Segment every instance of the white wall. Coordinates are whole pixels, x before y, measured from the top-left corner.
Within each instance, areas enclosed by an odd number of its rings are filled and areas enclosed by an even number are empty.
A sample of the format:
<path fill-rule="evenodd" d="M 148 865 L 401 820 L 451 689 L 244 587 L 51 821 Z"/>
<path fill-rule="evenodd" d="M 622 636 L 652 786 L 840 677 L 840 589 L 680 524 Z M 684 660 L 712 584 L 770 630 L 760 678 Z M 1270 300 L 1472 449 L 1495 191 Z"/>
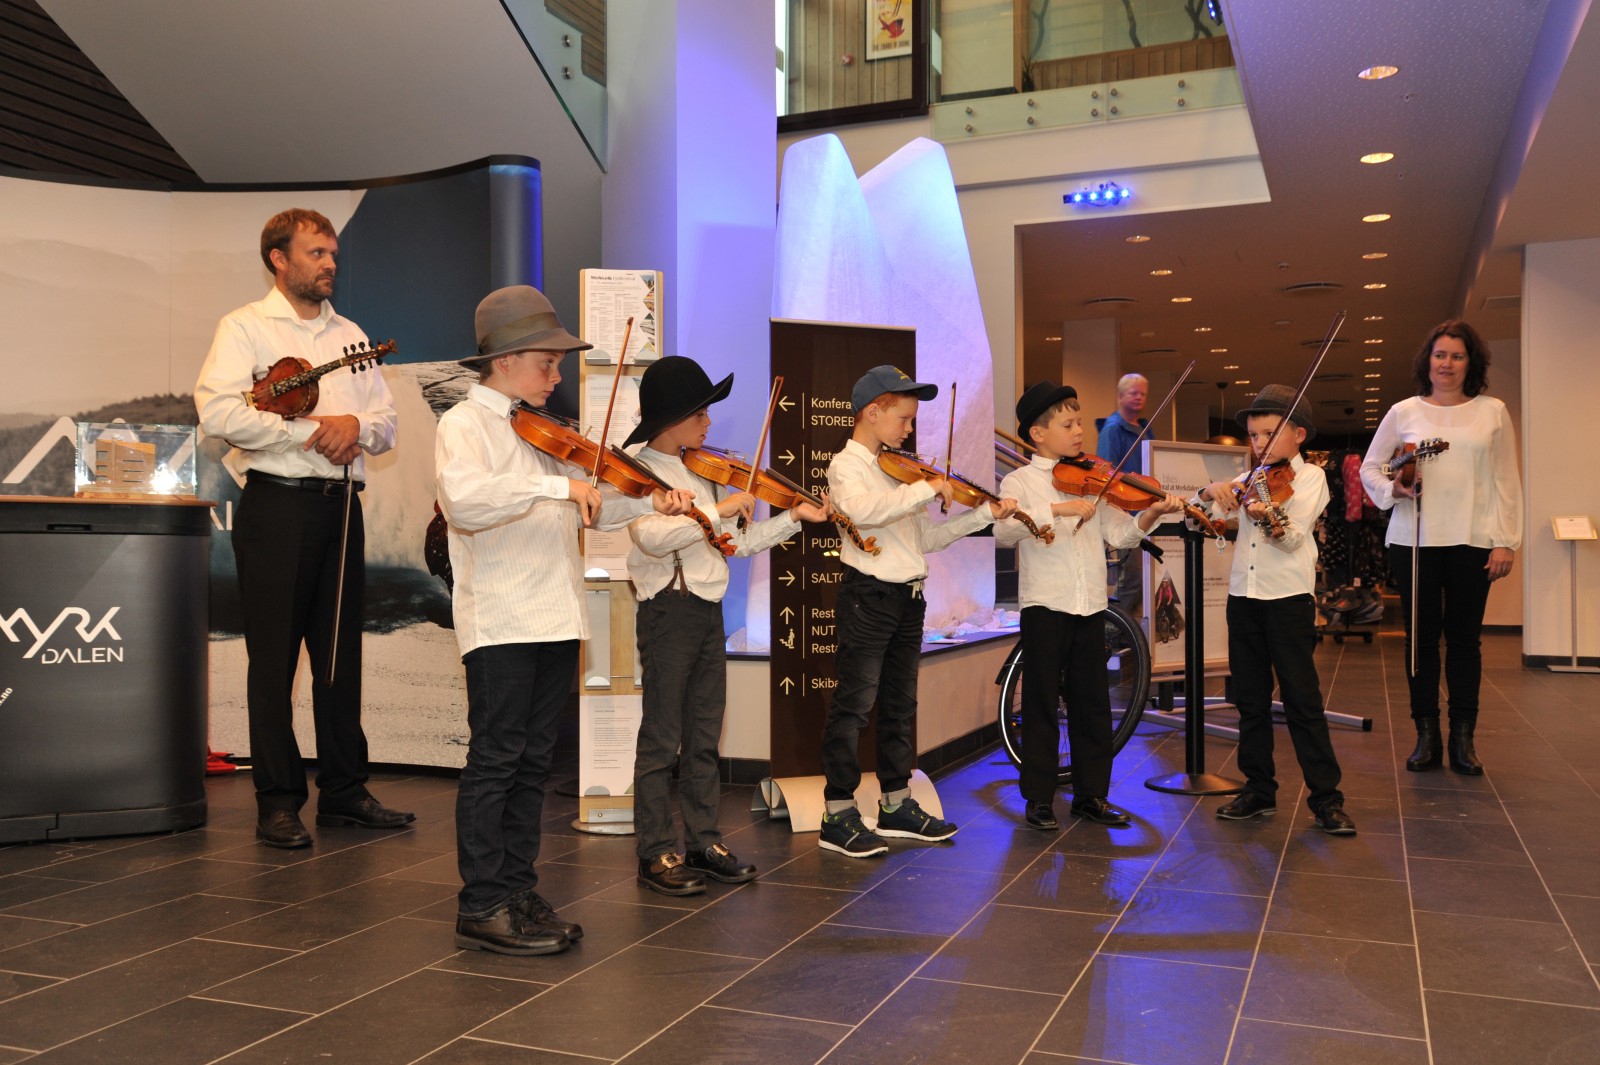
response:
<path fill-rule="evenodd" d="M 1527 245 L 1524 262 L 1522 336 L 1522 387 L 1523 463 L 1527 504 L 1524 546 L 1519 559 L 1526 602 L 1523 641 L 1524 655 L 1563 657 L 1571 655 L 1571 546 L 1554 540 L 1551 516 L 1585 514 L 1600 521 L 1600 483 L 1591 451 L 1596 396 L 1600 396 L 1600 364 L 1595 341 L 1600 335 L 1600 238 Z M 1600 653 L 1600 542 L 1579 542 L 1579 656 L 1594 658 Z"/>

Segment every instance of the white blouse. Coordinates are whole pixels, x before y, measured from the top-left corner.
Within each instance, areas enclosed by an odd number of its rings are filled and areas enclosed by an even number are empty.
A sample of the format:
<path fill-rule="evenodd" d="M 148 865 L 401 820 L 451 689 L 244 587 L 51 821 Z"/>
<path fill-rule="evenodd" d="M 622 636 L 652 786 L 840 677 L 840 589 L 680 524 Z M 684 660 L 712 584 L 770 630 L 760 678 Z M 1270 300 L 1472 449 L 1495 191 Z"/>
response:
<path fill-rule="evenodd" d="M 1449 449 L 1418 463 L 1423 485 L 1419 547 L 1464 545 L 1517 550 L 1522 542 L 1523 498 L 1514 431 L 1503 401 L 1482 394 L 1456 406 L 1437 406 L 1417 396 L 1393 405 L 1379 426 L 1360 470 L 1367 493 L 1381 509 L 1393 508 L 1385 543 L 1412 546 L 1416 524 L 1416 500 L 1394 498 L 1392 481 L 1380 471 L 1400 445 L 1435 438 L 1448 442 Z"/>

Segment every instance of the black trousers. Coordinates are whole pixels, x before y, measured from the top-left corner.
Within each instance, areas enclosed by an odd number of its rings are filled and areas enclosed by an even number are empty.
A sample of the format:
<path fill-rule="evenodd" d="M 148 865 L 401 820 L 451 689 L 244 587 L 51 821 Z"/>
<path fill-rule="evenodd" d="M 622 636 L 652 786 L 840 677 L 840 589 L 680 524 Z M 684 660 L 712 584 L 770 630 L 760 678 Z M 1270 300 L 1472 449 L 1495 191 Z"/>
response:
<path fill-rule="evenodd" d="M 716 821 L 720 796 L 719 749 L 726 699 L 726 639 L 721 604 L 668 589 L 639 604 L 636 627 L 644 690 L 634 769 L 634 814 L 637 856 L 646 861 L 677 850 L 678 838 L 672 822 L 671 783 L 673 765 L 678 765 L 678 795 L 686 850 L 703 850 L 722 841 Z"/>
<path fill-rule="evenodd" d="M 543 800 L 559 727 L 559 717 L 571 689 L 578 658 L 579 640 L 481 646 L 465 655 L 470 740 L 466 765 L 460 776 L 456 808 L 458 870 L 464 884 L 457 898 L 459 916 L 482 919 L 537 882 L 534 866 L 540 847 Z"/>
<path fill-rule="evenodd" d="M 1441 670 L 1440 637 L 1442 632 L 1447 652 L 1442 669 L 1448 690 L 1449 718 L 1455 721 L 1474 724 L 1478 715 L 1481 674 L 1481 634 L 1490 582 L 1485 568 L 1491 549 L 1462 545 L 1418 548 L 1417 634 L 1411 632 L 1411 588 L 1412 548 L 1391 544 L 1388 554 L 1391 572 L 1400 589 L 1403 619 L 1407 634 L 1406 661 L 1408 670 L 1413 638 L 1416 642 L 1416 674 L 1409 677 L 1410 707 L 1413 719 L 1440 717 L 1439 693 Z"/>
<path fill-rule="evenodd" d="M 1059 730 L 1057 693 L 1065 700 L 1075 799 L 1108 797 L 1113 753 L 1110 698 L 1106 678 L 1105 623 L 1099 616 L 1084 617 L 1032 605 L 1021 610 L 1021 636 L 1023 660 L 1021 794 L 1026 802 L 1050 801 L 1054 796 L 1059 776 Z"/>
<path fill-rule="evenodd" d="M 877 775 L 884 794 L 907 788 L 915 762 L 914 730 L 925 602 L 912 585 L 883 582 L 846 566 L 837 601 L 838 644 L 835 659 L 837 683 L 826 719 L 821 756 L 826 780 L 824 800 L 841 801 L 852 799 L 861 779 L 858 743 L 861 730 L 866 727 L 873 705 L 877 705 Z"/>
<path fill-rule="evenodd" d="M 361 724 L 362 620 L 364 585 L 364 528 L 359 497 L 352 498 L 334 682 L 324 687 L 333 628 L 344 497 L 254 480 L 247 482 L 235 515 L 232 540 L 241 595 L 248 662 L 247 691 L 251 756 L 258 808 L 263 813 L 281 810 L 298 811 L 308 799 L 306 775 L 292 724 L 292 689 L 302 643 L 314 668 L 311 686 L 318 764 L 319 808 L 347 806 L 367 796 L 368 748 Z"/>
<path fill-rule="evenodd" d="M 1314 810 L 1330 801 L 1344 801 L 1338 786 L 1342 775 L 1331 742 L 1313 656 L 1316 639 L 1314 599 L 1308 594 L 1267 601 L 1230 595 L 1227 602 L 1228 646 L 1234 698 L 1240 714 L 1238 763 L 1247 780 L 1247 790 L 1267 799 L 1275 799 L 1277 787 L 1273 757 L 1274 733 L 1271 711 L 1275 672 L 1292 745 L 1309 791 L 1308 805 Z"/>

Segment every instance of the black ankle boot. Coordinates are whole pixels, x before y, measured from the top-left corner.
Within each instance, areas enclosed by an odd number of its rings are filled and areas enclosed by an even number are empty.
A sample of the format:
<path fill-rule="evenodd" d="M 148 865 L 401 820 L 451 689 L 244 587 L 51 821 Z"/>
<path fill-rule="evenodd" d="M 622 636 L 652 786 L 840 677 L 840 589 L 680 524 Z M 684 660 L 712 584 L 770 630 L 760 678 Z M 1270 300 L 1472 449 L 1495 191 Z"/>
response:
<path fill-rule="evenodd" d="M 1450 722 L 1448 747 L 1450 768 L 1455 772 L 1467 775 L 1482 775 L 1483 767 L 1477 758 L 1474 746 L 1474 736 L 1475 722 L 1460 722 L 1454 720 Z"/>
<path fill-rule="evenodd" d="M 1441 764 L 1443 752 L 1438 716 L 1414 719 L 1418 735 L 1417 743 L 1413 751 L 1406 760 L 1406 769 L 1410 771 L 1423 771 L 1437 767 Z"/>

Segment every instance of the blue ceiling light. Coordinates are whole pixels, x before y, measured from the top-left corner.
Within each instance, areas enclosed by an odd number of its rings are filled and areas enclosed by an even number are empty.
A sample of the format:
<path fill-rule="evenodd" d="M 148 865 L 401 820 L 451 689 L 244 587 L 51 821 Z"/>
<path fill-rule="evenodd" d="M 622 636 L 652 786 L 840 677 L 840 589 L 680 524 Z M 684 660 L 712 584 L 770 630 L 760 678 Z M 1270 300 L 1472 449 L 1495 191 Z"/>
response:
<path fill-rule="evenodd" d="M 1109 181 L 1094 187 L 1063 195 L 1063 203 L 1071 205 L 1087 205 L 1097 207 L 1117 206 L 1126 202 L 1132 196 L 1132 190 Z"/>
<path fill-rule="evenodd" d="M 1206 7 L 1206 12 L 1209 18 L 1215 23 L 1220 25 L 1223 21 L 1221 9 L 1220 0 L 1207 0 Z"/>

